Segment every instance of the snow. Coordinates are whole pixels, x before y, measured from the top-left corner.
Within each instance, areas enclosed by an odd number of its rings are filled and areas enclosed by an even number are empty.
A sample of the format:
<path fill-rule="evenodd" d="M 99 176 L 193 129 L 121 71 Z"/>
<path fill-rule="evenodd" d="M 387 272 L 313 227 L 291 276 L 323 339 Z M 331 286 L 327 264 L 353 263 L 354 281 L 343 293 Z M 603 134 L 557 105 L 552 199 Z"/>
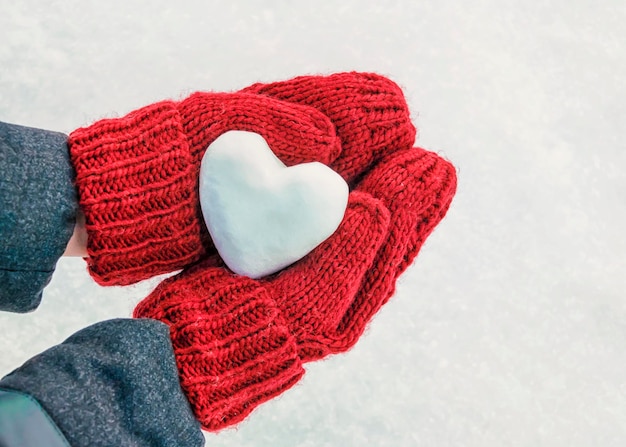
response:
<path fill-rule="evenodd" d="M 309 2 L 267 1 L 163 1 L 53 2 L 0 0 L 2 40 L 0 47 L 0 120 L 67 132 L 106 116 L 120 116 L 147 103 L 166 98 L 181 98 L 195 90 L 231 91 L 258 81 L 273 81 L 304 74 L 351 70 L 374 71 L 391 77 L 404 88 L 419 132 L 417 144 L 447 157 L 459 168 L 459 190 L 448 215 L 426 243 L 412 268 L 402 277 L 395 297 L 382 309 L 353 351 L 307 366 L 307 373 L 298 386 L 259 408 L 237 428 L 206 436 L 210 446 L 559 446 L 623 446 L 626 442 L 626 329 L 625 152 L 622 133 L 626 118 L 625 1 L 550 0 L 388 1 L 354 0 Z M 159 278 L 128 288 L 101 288 L 92 283 L 80 259 L 63 259 L 38 311 L 25 315 L 0 314 L 0 376 L 90 323 L 131 313 L 135 304 L 155 286 Z"/>
<path fill-rule="evenodd" d="M 348 199 L 348 186 L 341 176 L 328 167 L 317 162 L 299 164 L 288 168 L 276 157 L 263 137 L 255 133 L 243 131 L 229 131 L 217 138 L 207 149 L 201 163 L 199 188 L 201 209 L 213 242 L 224 262 L 235 273 L 253 278 L 260 278 L 277 272 L 301 259 L 336 231 L 344 216 Z"/>

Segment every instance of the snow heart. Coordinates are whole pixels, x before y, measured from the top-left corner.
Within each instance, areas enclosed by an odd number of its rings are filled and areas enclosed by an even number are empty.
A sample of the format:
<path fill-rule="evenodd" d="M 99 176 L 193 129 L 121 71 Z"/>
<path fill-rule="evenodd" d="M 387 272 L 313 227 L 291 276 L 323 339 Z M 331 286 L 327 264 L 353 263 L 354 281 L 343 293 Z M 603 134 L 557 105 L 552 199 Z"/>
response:
<path fill-rule="evenodd" d="M 202 212 L 214 244 L 225 263 L 235 273 L 256 279 L 276 272 L 302 258 L 332 234 L 339 226 L 346 210 L 349 191 L 348 186 L 341 176 L 323 164 L 315 162 L 286 167 L 273 153 L 263 138 L 259 134 L 242 131 L 230 131 L 217 138 L 208 148 L 202 160 L 200 172 L 199 190 Z"/>

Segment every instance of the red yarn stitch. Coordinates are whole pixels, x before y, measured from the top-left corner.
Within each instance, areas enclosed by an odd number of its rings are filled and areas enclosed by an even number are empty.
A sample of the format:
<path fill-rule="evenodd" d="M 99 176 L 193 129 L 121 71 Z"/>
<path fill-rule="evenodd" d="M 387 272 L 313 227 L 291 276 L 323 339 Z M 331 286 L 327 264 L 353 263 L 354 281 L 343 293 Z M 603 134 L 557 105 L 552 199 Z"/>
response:
<path fill-rule="evenodd" d="M 126 284 L 189 265 L 212 250 L 198 210 L 197 176 L 202 153 L 215 138 L 227 130 L 250 130 L 262 134 L 276 153 L 288 164 L 317 160 L 329 164 L 357 188 L 351 193 L 349 208 L 338 231 L 304 259 L 279 274 L 259 282 L 227 272 L 214 256 L 166 280 L 136 308 L 134 316 L 156 318 L 169 324 L 183 388 L 197 417 L 205 429 L 216 430 L 242 420 L 258 405 L 294 385 L 303 374 L 302 363 L 351 348 L 360 337 L 371 318 L 393 294 L 397 277 L 410 265 L 427 236 L 446 213 L 457 185 L 453 166 L 423 149 L 410 149 L 416 135 L 400 88 L 379 74 L 343 73 L 325 77 L 307 76 L 272 84 L 256 84 L 237 94 L 197 93 L 179 103 L 167 101 L 142 108 L 122 118 L 101 121 L 72 133 L 68 146 L 76 169 L 80 201 L 87 218 L 91 274 L 101 284 Z"/>
<path fill-rule="evenodd" d="M 122 118 L 104 120 L 73 132 L 68 141 L 71 157 L 77 173 L 76 183 L 81 207 L 85 213 L 88 236 L 88 269 L 97 282 L 104 285 L 123 285 L 182 268 L 214 252 L 200 212 L 197 195 L 197 175 L 201 158 L 207 146 L 226 130 L 248 130 L 261 133 L 284 163 L 293 164 L 314 160 L 329 164 L 350 182 L 387 152 L 410 147 L 416 134 L 402 92 L 392 81 L 378 75 L 363 73 L 343 73 L 329 76 L 308 76 L 271 84 L 256 84 L 239 93 L 196 93 L 179 103 L 165 101 L 142 108 Z"/>
<path fill-rule="evenodd" d="M 403 93 L 399 86 L 389 79 L 374 73 L 349 72 L 333 74 L 325 77 L 315 76 L 302 76 L 286 81 L 267 84 L 255 84 L 242 91 L 266 95 L 291 102 L 312 106 L 326 114 L 337 128 L 337 134 L 341 140 L 342 150 L 341 154 L 330 166 L 350 182 L 388 152 L 410 148 L 415 140 L 416 130 L 411 121 Z"/>
<path fill-rule="evenodd" d="M 220 135 L 229 130 L 247 130 L 261 134 L 280 159 L 291 164 L 317 160 L 327 164 L 337 157 L 340 149 L 333 126 L 325 116 L 315 109 L 262 96 L 242 93 L 196 93 L 180 103 L 166 101 L 142 108 L 122 118 L 102 120 L 86 128 L 76 130 L 70 136 L 68 143 L 72 160 L 77 173 L 76 183 L 81 207 L 85 215 L 88 234 L 88 264 L 91 274 L 98 283 L 105 285 L 125 285 L 159 274 L 179 269 L 197 260 L 206 253 L 213 251 L 199 208 L 198 191 L 198 176 L 201 159 L 205 149 Z"/>
<path fill-rule="evenodd" d="M 451 164 L 431 152 L 416 148 L 389 155 L 367 174 L 350 196 L 348 209 L 338 231 L 306 257 L 277 275 L 261 281 L 236 276 L 219 266 L 219 261 L 213 258 L 165 281 L 135 309 L 134 317 L 156 318 L 169 324 L 183 388 L 188 395 L 194 412 L 205 429 L 216 430 L 240 421 L 262 402 L 281 393 L 298 381 L 302 374 L 301 362 L 316 360 L 329 354 L 345 351 L 354 345 L 373 316 L 393 293 L 396 279 L 412 261 L 426 238 L 446 213 L 456 189 L 456 175 Z"/>
<path fill-rule="evenodd" d="M 177 276 L 166 280 L 145 300 L 138 305 L 134 313 L 135 317 L 156 318 L 170 325 L 173 345 L 181 378 L 181 385 L 187 396 L 196 416 L 206 430 L 215 430 L 240 421 L 261 403 L 279 394 L 297 382 L 304 372 L 294 342 L 271 296 L 258 282 L 244 277 L 238 277 L 215 265 L 214 259 L 209 259 Z"/>
<path fill-rule="evenodd" d="M 452 164 L 433 153 L 416 148 L 392 153 L 368 173 L 352 194 L 359 194 L 380 201 L 389 218 L 382 244 L 376 251 L 365 250 L 361 238 L 375 240 L 378 236 L 371 226 L 346 228 L 347 233 L 357 235 L 354 241 L 348 237 L 328 239 L 332 245 L 322 245 L 300 263 L 272 280 L 269 287 L 298 342 L 300 358 L 304 361 L 312 361 L 333 353 L 346 351 L 354 345 L 373 316 L 394 292 L 397 278 L 413 260 L 426 238 L 445 215 L 456 189 L 456 175 Z M 360 251 L 361 257 L 350 251 Z"/>

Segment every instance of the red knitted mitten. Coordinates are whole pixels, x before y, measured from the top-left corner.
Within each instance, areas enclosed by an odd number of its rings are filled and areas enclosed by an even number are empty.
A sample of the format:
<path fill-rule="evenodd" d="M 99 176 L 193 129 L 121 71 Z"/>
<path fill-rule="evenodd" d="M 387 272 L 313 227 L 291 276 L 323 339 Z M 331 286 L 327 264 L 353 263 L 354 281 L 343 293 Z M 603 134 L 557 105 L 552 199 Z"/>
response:
<path fill-rule="evenodd" d="M 329 164 L 339 155 L 340 147 L 333 125 L 325 115 L 313 108 L 289 103 L 258 95 L 242 93 L 196 93 L 179 103 L 165 101 L 142 108 L 122 118 L 102 120 L 86 128 L 78 129 L 71 134 L 68 142 L 71 158 L 77 174 L 76 179 L 80 206 L 85 215 L 88 235 L 88 265 L 91 274 L 98 283 L 105 285 L 125 285 L 159 274 L 179 269 L 214 251 L 202 218 L 198 197 L 198 187 L 200 163 L 206 147 L 227 130 L 246 130 L 261 134 L 278 157 L 288 165 L 312 161 Z"/>
<path fill-rule="evenodd" d="M 298 342 L 299 354 L 303 361 L 312 361 L 333 353 L 346 351 L 355 344 L 374 315 L 394 293 L 396 280 L 412 262 L 427 237 L 446 214 L 456 190 L 456 176 L 454 168 L 450 163 L 433 153 L 419 148 L 412 148 L 387 155 L 358 185 L 352 194 L 359 193 L 377 200 L 389 214 L 389 222 L 380 247 L 374 253 L 365 249 L 358 225 L 344 233 L 339 231 L 300 262 L 268 281 L 267 288 L 276 301 Z M 372 230 L 367 233 L 373 239 Z"/>
<path fill-rule="evenodd" d="M 219 259 L 212 257 L 162 282 L 156 290 L 136 307 L 134 316 L 154 318 L 170 324 L 172 341 L 178 365 L 182 387 L 196 416 L 206 430 L 215 430 L 243 420 L 256 406 L 290 388 L 304 373 L 294 340 L 272 297 L 258 282 L 244 277 L 237 277 L 218 265 Z"/>
<path fill-rule="evenodd" d="M 354 345 L 373 316 L 393 293 L 396 279 L 412 261 L 426 238 L 446 213 L 456 188 L 455 171 L 451 164 L 431 152 L 416 148 L 391 153 L 369 172 L 350 195 L 349 205 L 341 225 L 335 233 L 306 257 L 273 277 L 258 281 L 232 274 L 211 259 L 166 280 L 135 309 L 134 317 L 156 318 L 169 324 L 183 388 L 189 397 L 194 412 L 205 429 L 216 430 L 240 421 L 259 404 L 291 387 L 302 375 L 300 362 L 318 359 L 328 354 L 345 351 Z M 263 319 L 248 309 L 263 309 Z"/>
<path fill-rule="evenodd" d="M 117 119 L 106 119 L 71 133 L 69 140 L 70 153 L 76 170 L 80 205 L 86 216 L 90 273 L 98 283 L 105 285 L 125 285 L 159 274 L 176 270 L 214 252 L 199 209 L 197 190 L 199 164 L 206 147 L 220 135 L 229 130 L 248 130 L 262 134 L 279 158 L 289 165 L 315 160 L 330 165 L 348 181 L 352 181 L 388 151 L 411 147 L 415 133 L 402 92 L 392 81 L 378 75 L 363 73 L 342 73 L 329 76 L 308 76 L 270 84 L 256 84 L 238 94 L 196 93 L 180 103 L 167 101 L 151 105 Z"/>
<path fill-rule="evenodd" d="M 155 318 L 170 325 L 172 341 L 181 379 L 181 386 L 187 395 L 196 416 L 206 430 L 216 430 L 240 421 L 261 403 L 283 392 L 297 382 L 304 372 L 298 352 L 297 343 L 268 288 L 263 282 L 235 275 L 219 265 L 220 260 L 214 256 L 164 281 L 144 300 L 135 309 L 134 316 L 138 318 Z M 380 244 L 385 233 L 388 216 L 382 206 L 370 197 L 358 194 L 351 197 L 342 227 L 342 233 L 355 230 L 363 237 L 361 246 L 369 252 L 371 257 Z M 349 247 L 351 256 L 368 257 L 358 252 L 358 247 Z M 360 264 L 357 269 L 362 272 L 369 266 Z"/>
<path fill-rule="evenodd" d="M 374 73 L 347 72 L 324 76 L 302 76 L 286 81 L 267 84 L 255 84 L 242 91 L 265 95 L 286 101 L 314 107 L 329 117 L 337 129 L 337 134 L 341 141 L 342 150 L 340 155 L 329 166 L 340 174 L 347 182 L 351 182 L 382 156 L 391 151 L 410 148 L 414 144 L 416 131 L 411 121 L 404 95 L 399 86 L 389 79 Z"/>

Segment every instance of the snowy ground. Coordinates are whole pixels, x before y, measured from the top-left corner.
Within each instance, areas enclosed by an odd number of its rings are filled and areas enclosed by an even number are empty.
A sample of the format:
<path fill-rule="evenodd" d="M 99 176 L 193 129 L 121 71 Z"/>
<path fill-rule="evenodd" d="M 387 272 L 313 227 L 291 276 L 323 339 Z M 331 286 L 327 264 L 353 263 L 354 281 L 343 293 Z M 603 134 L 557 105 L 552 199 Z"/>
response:
<path fill-rule="evenodd" d="M 626 446 L 626 302 L 625 298 L 626 148 L 620 138 L 626 118 L 626 3 L 620 0 L 480 1 L 214 1 L 0 1 L 0 120 L 68 132 L 104 116 L 117 116 L 158 99 L 180 97 L 194 90 L 233 90 L 257 81 L 279 80 L 301 74 L 356 70 L 376 71 L 394 78 L 405 90 L 420 132 L 417 143 L 449 158 L 459 168 L 459 189 L 450 213 L 428 241 L 413 267 L 403 277 L 396 296 L 377 316 L 363 339 L 352 352 L 310 365 L 302 383 L 279 398 L 262 406 L 237 428 L 206 436 L 211 446 Z M 107 318 L 129 315 L 133 306 L 155 286 L 154 280 L 128 289 L 100 288 L 89 279 L 81 260 L 62 260 L 39 310 L 29 315 L 0 314 L 0 376 L 82 327 Z"/>

